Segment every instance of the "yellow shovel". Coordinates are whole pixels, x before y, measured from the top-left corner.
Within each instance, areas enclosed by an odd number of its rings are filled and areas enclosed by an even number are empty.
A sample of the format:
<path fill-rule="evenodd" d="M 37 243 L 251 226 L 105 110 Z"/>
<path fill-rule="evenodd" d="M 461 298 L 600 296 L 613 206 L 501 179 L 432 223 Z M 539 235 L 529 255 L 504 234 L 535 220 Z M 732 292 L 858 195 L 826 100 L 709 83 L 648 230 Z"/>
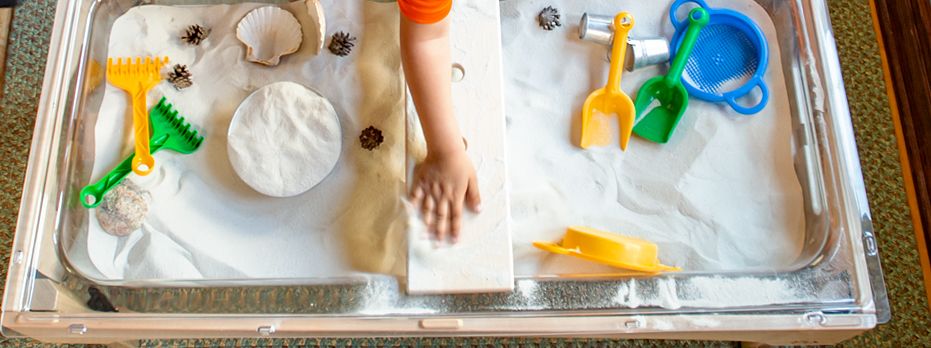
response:
<path fill-rule="evenodd" d="M 636 114 L 636 110 L 632 99 L 620 89 L 623 70 L 623 65 L 626 59 L 628 35 L 630 31 L 634 26 L 634 18 L 629 12 L 620 12 L 614 19 L 614 33 L 609 78 L 606 87 L 593 92 L 584 103 L 582 113 L 581 140 L 580 147 L 587 148 L 595 143 L 593 119 L 595 110 L 604 114 L 616 114 L 618 119 L 620 134 L 620 146 L 622 150 L 626 150 L 634 125 Z"/>

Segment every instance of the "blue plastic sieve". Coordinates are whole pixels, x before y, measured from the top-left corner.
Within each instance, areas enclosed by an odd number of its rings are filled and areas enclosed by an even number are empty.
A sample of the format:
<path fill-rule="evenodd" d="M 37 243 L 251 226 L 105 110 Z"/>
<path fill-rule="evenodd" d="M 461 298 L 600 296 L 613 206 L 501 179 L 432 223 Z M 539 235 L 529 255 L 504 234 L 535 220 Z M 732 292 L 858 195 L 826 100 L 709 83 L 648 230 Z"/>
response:
<path fill-rule="evenodd" d="M 710 8 L 704 0 L 676 0 L 670 10 L 670 20 L 677 30 L 671 41 L 671 55 L 673 60 L 688 26 L 688 19 L 679 20 L 676 15 L 679 8 L 686 3 L 693 3 L 707 10 L 710 15 L 710 22 L 701 33 L 686 65 L 683 82 L 689 94 L 699 99 L 714 103 L 725 102 L 738 112 L 747 115 L 756 114 L 765 107 L 769 99 L 769 91 L 764 79 L 768 63 L 768 44 L 765 36 L 757 25 L 748 17 L 734 10 Z M 737 100 L 748 95 L 756 88 L 760 88 L 761 96 L 756 105 L 744 106 Z"/>

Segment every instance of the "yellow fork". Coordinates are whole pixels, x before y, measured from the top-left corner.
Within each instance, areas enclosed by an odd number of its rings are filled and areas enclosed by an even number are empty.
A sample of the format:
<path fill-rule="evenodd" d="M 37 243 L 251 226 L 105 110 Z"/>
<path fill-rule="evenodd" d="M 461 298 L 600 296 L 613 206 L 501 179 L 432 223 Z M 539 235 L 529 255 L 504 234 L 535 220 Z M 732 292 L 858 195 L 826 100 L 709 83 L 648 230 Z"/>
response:
<path fill-rule="evenodd" d="M 145 57 L 145 59 L 137 57 L 133 63 L 132 58 L 108 59 L 107 68 L 107 79 L 109 83 L 127 92 L 131 99 L 135 149 L 135 154 L 132 165 L 132 171 L 141 176 L 145 176 L 151 173 L 155 165 L 155 161 L 150 152 L 150 133 L 146 99 L 148 91 L 162 81 L 161 68 L 168 63 L 168 57 L 160 58 Z"/>

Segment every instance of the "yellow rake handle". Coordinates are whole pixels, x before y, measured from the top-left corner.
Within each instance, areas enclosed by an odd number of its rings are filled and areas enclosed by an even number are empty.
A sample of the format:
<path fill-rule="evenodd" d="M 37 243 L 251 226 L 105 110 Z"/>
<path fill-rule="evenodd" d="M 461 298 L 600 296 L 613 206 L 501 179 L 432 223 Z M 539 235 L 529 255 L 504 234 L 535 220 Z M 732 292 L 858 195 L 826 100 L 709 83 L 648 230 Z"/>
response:
<path fill-rule="evenodd" d="M 135 155 L 132 164 L 132 169 L 137 175 L 144 176 L 149 175 L 153 170 L 155 166 L 155 160 L 150 151 L 150 137 L 149 122 L 147 108 L 147 89 L 141 89 L 132 95 L 132 109 L 134 129 L 135 151 Z"/>

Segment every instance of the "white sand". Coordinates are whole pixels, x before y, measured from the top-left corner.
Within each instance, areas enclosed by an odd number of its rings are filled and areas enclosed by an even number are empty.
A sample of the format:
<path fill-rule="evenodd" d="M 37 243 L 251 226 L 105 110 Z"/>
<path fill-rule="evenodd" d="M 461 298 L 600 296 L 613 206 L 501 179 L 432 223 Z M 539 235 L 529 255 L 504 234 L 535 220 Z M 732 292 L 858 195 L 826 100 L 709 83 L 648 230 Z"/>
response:
<path fill-rule="evenodd" d="M 188 64 L 193 74 L 194 86 L 178 92 L 165 81 L 149 94 L 150 106 L 164 95 L 206 138 L 202 148 L 191 157 L 168 152 L 156 153 L 157 171 L 147 178 L 129 177 L 152 192 L 151 214 L 143 229 L 122 240 L 104 233 L 91 213 L 86 245 L 74 244 L 70 252 L 77 260 L 85 248 L 90 262 L 78 263 L 81 272 L 108 279 L 214 279 L 339 276 L 356 270 L 389 271 L 402 268 L 406 249 L 396 246 L 403 242 L 404 224 L 391 224 L 384 221 L 404 221 L 398 197 L 404 192 L 404 103 L 397 44 L 398 15 L 396 5 L 326 0 L 331 33 L 342 29 L 358 37 L 356 50 L 344 59 L 326 51 L 315 57 L 316 40 L 303 1 L 284 5 L 304 24 L 305 38 L 301 51 L 283 58 L 280 66 L 269 68 L 245 61 L 245 47 L 235 38 L 235 28 L 240 18 L 261 4 L 243 4 L 232 6 L 186 7 L 143 6 L 134 8 L 115 22 L 109 45 L 110 56 L 143 55 L 169 55 L 172 64 Z M 232 115 L 241 102 L 256 89 L 276 81 L 293 81 L 317 90 L 335 106 L 342 128 L 343 146 L 339 164 L 323 182 L 305 194 L 279 200 L 259 194 L 239 179 L 228 161 L 226 136 Z M 96 126 L 96 159 L 92 177 L 95 181 L 129 153 L 125 93 L 108 84 Z M 183 28 L 196 22 L 213 28 L 210 38 L 200 47 L 189 46 L 177 39 Z M 385 134 L 385 143 L 376 151 L 362 150 L 357 136 L 367 126 L 379 127 Z M 372 256 L 379 262 L 370 265 L 349 257 L 350 251 Z"/>
<path fill-rule="evenodd" d="M 263 87 L 248 97 L 237 110 L 231 122 L 228 137 L 228 152 L 231 165 L 242 180 L 257 191 L 272 197 L 291 197 L 306 192 L 326 178 L 338 162 L 342 140 L 338 116 L 332 105 L 317 93 L 301 85 L 291 82 L 280 82 Z"/>
<path fill-rule="evenodd" d="M 102 232 L 91 213 L 87 243 L 73 245 L 69 255 L 89 254 L 90 262 L 77 265 L 84 272 L 108 279 L 285 278 L 331 277 L 359 271 L 397 273 L 403 266 L 405 220 L 398 197 L 403 191 L 404 124 L 398 72 L 395 4 L 363 5 L 361 1 L 325 1 L 329 34 L 344 29 L 359 36 L 364 48 L 341 60 L 325 52 L 312 60 L 307 45 L 272 70 L 243 61 L 244 50 L 232 33 L 239 18 L 258 5 L 181 8 L 139 7 L 116 22 L 110 44 L 111 55 L 168 54 L 174 63 L 191 64 L 196 86 L 179 93 L 163 83 L 149 98 L 165 95 L 208 137 L 200 152 L 190 157 L 160 152 L 157 172 L 139 183 L 153 191 L 152 214 L 143 229 L 122 240 Z M 800 252 L 804 230 L 801 189 L 793 168 L 788 100 L 777 47 L 772 45 L 768 82 L 772 91 L 771 105 L 755 117 L 739 117 L 727 108 L 693 99 L 673 141 L 661 147 L 634 137 L 626 154 L 615 145 L 583 151 L 574 146 L 581 104 L 590 91 L 603 85 L 607 76 L 604 48 L 577 39 L 577 23 L 583 11 L 605 14 L 627 9 L 637 16 L 633 36 L 672 35 L 665 7 L 639 2 L 621 8 L 606 0 L 511 0 L 502 2 L 509 143 L 509 160 L 516 275 L 611 272 L 612 270 L 567 257 L 549 255 L 530 246 L 533 240 L 557 240 L 567 225 L 584 225 L 648 239 L 659 243 L 662 262 L 692 271 L 709 271 L 780 268 L 791 264 Z M 263 198 L 237 179 L 226 157 L 226 130 L 235 107 L 253 90 L 278 80 L 293 80 L 322 92 L 336 107 L 343 129 L 344 154 L 333 174 L 311 192 L 289 199 Z M 124 94 L 108 86 L 96 131 L 95 180 L 128 153 Z M 214 28 L 210 39 L 200 48 L 184 47 L 175 37 L 182 27 L 199 22 Z M 371 123 L 386 132 L 386 143 L 375 154 L 359 149 L 357 135 Z M 550 33 L 539 29 L 535 15 L 548 4 L 561 9 L 564 26 Z M 624 75 L 623 89 L 633 94 L 643 81 L 666 70 L 652 68 Z M 736 7 L 758 21 L 772 41 L 775 32 L 762 8 Z M 301 2 L 286 5 L 308 28 Z M 713 7 L 744 2 L 712 1 Z M 368 257 L 351 259 L 349 252 Z"/>
<path fill-rule="evenodd" d="M 608 69 L 604 47 L 578 40 L 578 24 L 582 13 L 611 14 L 624 10 L 634 13 L 636 24 L 631 37 L 663 36 L 670 38 L 674 30 L 667 17 L 668 5 L 657 5 L 653 2 L 627 2 L 621 7 L 616 1 L 530 0 L 502 2 L 509 125 L 509 149 L 516 274 L 591 273 L 611 272 L 611 269 L 561 256 L 542 254 L 529 244 L 535 240 L 558 240 L 568 225 L 584 225 L 658 242 L 662 262 L 689 270 L 738 270 L 750 268 L 767 269 L 788 267 L 800 253 L 805 230 L 801 188 L 793 167 L 790 112 L 774 27 L 763 9 L 745 0 L 710 1 L 711 6 L 735 8 L 757 21 L 772 43 L 767 80 L 773 95 L 769 107 L 754 117 L 742 117 L 725 107 L 693 99 L 671 142 L 660 146 L 634 136 L 626 153 L 619 150 L 615 119 L 608 120 L 615 138 L 611 146 L 582 151 L 573 145 L 578 141 L 581 106 L 589 92 L 606 84 Z M 624 74 L 621 88 L 633 97 L 644 81 L 667 70 L 655 67 Z M 535 16 L 543 7 L 552 5 L 562 12 L 563 28 L 545 33 L 536 23 Z"/>

